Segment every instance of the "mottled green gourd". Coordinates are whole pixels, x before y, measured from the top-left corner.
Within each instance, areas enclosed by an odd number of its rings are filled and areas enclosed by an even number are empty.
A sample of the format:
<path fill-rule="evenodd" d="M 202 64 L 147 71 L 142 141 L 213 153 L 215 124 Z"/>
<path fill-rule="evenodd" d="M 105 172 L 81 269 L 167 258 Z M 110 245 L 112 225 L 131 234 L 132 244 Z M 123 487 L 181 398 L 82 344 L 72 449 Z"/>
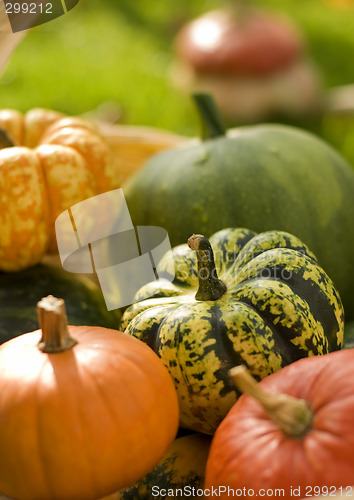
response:
<path fill-rule="evenodd" d="M 200 235 L 193 235 L 187 244 L 180 245 L 164 256 L 159 265 L 159 274 L 166 277 L 143 286 L 136 295 L 136 302 L 124 312 L 121 327 L 128 333 L 147 343 L 160 357 L 172 376 L 179 397 L 180 426 L 212 434 L 236 400 L 236 394 L 228 376 L 229 369 L 236 365 L 245 364 L 256 378 L 261 379 L 300 358 L 324 354 L 340 349 L 343 341 L 344 315 L 340 297 L 333 283 L 317 262 L 310 250 L 297 238 L 285 232 L 271 231 L 257 235 L 251 230 L 230 228 L 219 231 L 208 239 Z"/>
<path fill-rule="evenodd" d="M 199 433 L 193 433 L 182 437 L 178 437 L 170 446 L 156 467 L 148 474 L 132 486 L 119 491 L 112 495 L 101 500 L 150 500 L 154 497 L 158 499 L 166 498 L 166 493 L 175 491 L 178 489 L 187 493 L 178 496 L 178 500 L 183 500 L 191 497 L 192 488 L 199 489 L 203 489 L 205 469 L 211 443 L 211 436 Z"/>
<path fill-rule="evenodd" d="M 340 292 L 348 320 L 354 317 L 354 251 L 354 171 L 336 151 L 322 140 L 305 131 L 284 125 L 268 124 L 242 127 L 225 131 L 209 96 L 197 95 L 195 99 L 202 118 L 203 131 L 201 140 L 191 140 L 180 146 L 155 155 L 123 186 L 124 193 L 134 225 L 152 225 L 166 228 L 173 246 L 184 243 L 191 234 L 199 232 L 207 236 L 226 227 L 246 227 L 258 232 L 273 230 L 286 231 L 301 239 L 316 255 L 320 264 L 333 281 Z"/>

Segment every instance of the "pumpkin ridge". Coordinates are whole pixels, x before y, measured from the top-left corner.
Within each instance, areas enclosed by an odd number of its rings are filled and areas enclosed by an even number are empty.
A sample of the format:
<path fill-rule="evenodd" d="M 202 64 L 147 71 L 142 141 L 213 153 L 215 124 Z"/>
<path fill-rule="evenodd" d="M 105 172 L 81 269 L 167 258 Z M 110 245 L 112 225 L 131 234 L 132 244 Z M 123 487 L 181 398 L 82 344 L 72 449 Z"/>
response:
<path fill-rule="evenodd" d="M 67 385 L 73 386 L 73 390 L 71 394 L 71 398 L 72 405 L 75 400 L 75 407 L 76 421 L 80 430 L 80 434 L 76 443 L 76 444 L 85 449 L 81 456 L 85 462 L 85 467 L 83 468 L 83 464 L 81 459 L 80 465 L 81 475 L 85 470 L 85 481 L 87 481 L 85 485 L 86 489 L 86 493 L 92 490 L 94 483 L 92 475 L 92 471 L 89 454 L 87 451 L 87 442 L 85 438 L 85 432 L 82 430 L 86 428 L 85 421 L 85 416 L 83 412 L 83 405 L 78 403 L 82 398 L 80 390 L 82 386 L 77 385 L 70 382 L 71 379 L 69 370 L 65 373 L 66 383 L 62 378 L 60 385 L 63 387 L 60 392 L 66 392 Z M 50 363 L 50 357 L 55 360 L 57 356 L 65 355 L 71 352 L 67 351 L 68 352 L 50 354 L 47 363 Z M 81 363 L 80 370 L 83 370 L 83 363 Z M 81 345 L 80 339 L 78 339 L 78 346 Z M 86 500 L 94 500 L 94 497 L 89 498 Z M 74 359 L 72 364 L 77 365 Z M 87 487 L 87 483 L 91 483 L 89 487 Z M 60 375 L 63 376 L 63 369 Z M 76 371 L 76 365 L 73 369 Z M 56 387 L 59 388 L 59 383 Z M 53 369 L 55 371 L 54 366 Z"/>
<path fill-rule="evenodd" d="M 0 385 L 0 403 L 1 407 L 9 407 L 6 399 L 14 399 L 14 397 L 16 401 L 18 395 L 21 391 L 20 387 L 16 388 L 16 393 L 11 387 L 10 389 L 10 384 L 4 384 L 3 381 Z M 11 466 L 11 476 L 22 489 L 23 484 L 21 481 L 21 473 L 22 467 L 26 467 L 26 463 L 22 459 L 23 454 L 22 453 L 19 457 L 20 467 L 15 467 Z M 16 453 L 14 452 L 17 442 L 16 444 L 17 435 L 14 435 L 15 438 L 12 443 L 11 452 L 10 456 L 7 457 L 7 463 L 11 465 L 12 459 L 11 454 Z M 6 494 L 8 490 L 6 484 L 8 478 L 7 477 L 5 483 L 1 484 L 1 491 Z M 38 457 L 41 457 L 38 446 L 38 438 L 36 441 L 35 453 L 32 456 L 37 453 Z M 36 397 L 36 388 L 34 382 L 31 389 L 31 397 L 33 393 Z M 42 462 L 41 461 L 41 467 L 36 469 L 40 476 L 43 471 Z M 38 429 L 38 425 L 31 427 L 31 433 Z M 6 420 L 9 420 L 9 415 L 5 415 Z M 45 476 L 43 473 L 41 478 L 45 480 Z M 31 415 L 27 415 L 27 418 L 31 417 Z M 27 492 L 23 491 L 24 496 Z M 10 418 L 12 416 L 10 410 Z M 33 404 L 31 409 L 33 410 Z"/>
<path fill-rule="evenodd" d="M 235 351 L 232 341 L 228 337 L 229 330 L 223 318 L 222 310 L 222 306 L 216 305 L 212 305 L 209 310 L 211 314 L 208 320 L 210 323 L 209 338 L 215 338 L 215 344 L 209 346 L 209 350 L 213 349 L 221 362 L 220 367 L 213 373 L 218 380 L 224 380 L 224 388 L 220 391 L 220 395 L 222 396 L 229 392 L 234 391 L 234 387 L 230 382 L 229 378 L 227 375 L 227 369 L 222 365 L 225 365 L 225 353 L 227 353 L 228 363 L 232 365 L 239 365 L 247 362 L 241 354 Z M 208 353 L 208 348 L 204 351 Z M 210 335 L 211 331 L 214 335 Z"/>
<path fill-rule="evenodd" d="M 141 377 L 144 381 L 146 388 L 146 379 L 152 385 L 153 385 L 152 381 L 146 377 L 147 373 L 150 371 L 150 367 L 148 363 L 143 364 L 139 363 L 135 363 L 136 356 L 140 356 L 139 352 L 137 355 L 135 351 L 131 350 L 123 356 L 120 352 L 116 352 L 117 357 L 122 359 L 125 364 L 132 366 L 132 367 L 136 373 L 140 373 Z M 135 404 L 140 406 L 140 402 L 139 397 L 134 397 Z M 157 360 L 157 355 L 153 350 L 153 355 Z M 150 352 L 152 351 L 149 348 L 146 349 Z M 148 369 L 147 371 L 146 366 Z"/>
<path fill-rule="evenodd" d="M 179 356 L 182 344 L 189 351 L 189 345 L 187 340 L 188 334 L 192 331 L 192 327 L 184 326 L 189 323 L 189 318 L 187 314 L 181 314 L 181 308 L 183 313 L 183 308 L 186 313 L 188 313 L 189 304 L 181 304 L 178 308 L 173 308 L 170 313 L 166 314 L 159 326 L 159 330 L 162 330 L 166 323 L 170 323 L 170 321 L 172 326 L 176 326 L 174 337 L 174 344 L 176 348 L 176 362 L 179 368 L 182 378 L 188 387 L 188 379 L 179 362 L 180 356 Z M 180 322 L 178 318 L 172 322 L 170 316 L 176 314 L 180 314 L 183 319 Z M 198 309 L 199 304 L 194 304 L 193 309 Z M 169 328 L 168 324 L 165 328 Z M 167 343 L 164 345 L 168 345 Z"/>
<path fill-rule="evenodd" d="M 318 264 L 317 258 L 303 242 L 296 237 L 284 231 L 277 230 L 273 230 L 257 234 L 246 243 L 240 250 L 235 261 L 239 269 L 243 268 L 251 260 L 269 251 L 277 249 L 290 250 L 298 252 L 301 255 L 307 256 L 309 259 L 313 260 L 315 264 Z M 248 254 L 251 259 L 246 259 Z"/>
<path fill-rule="evenodd" d="M 127 322 L 122 321 L 122 326 L 124 326 L 124 332 L 132 335 L 142 340 L 157 353 L 158 349 L 155 344 L 158 337 L 157 335 L 161 328 L 167 311 L 171 309 L 172 312 L 177 307 L 178 303 L 172 302 L 173 303 L 163 304 L 149 308 L 147 307 L 138 312 L 131 318 L 127 317 Z M 143 322 L 144 328 L 140 329 L 139 322 Z M 160 310 L 163 315 L 162 320 L 159 316 Z"/>
<path fill-rule="evenodd" d="M 278 354 L 281 358 L 281 363 L 282 367 L 290 364 L 293 360 L 294 353 L 289 351 L 293 346 L 293 344 L 288 342 L 277 330 L 278 328 L 266 315 L 251 303 L 243 299 L 243 297 L 238 297 L 237 301 L 245 306 L 248 310 L 252 310 L 255 315 L 260 318 L 261 322 L 263 322 L 266 328 L 269 328 L 273 336 L 276 340 L 272 349 L 277 356 Z M 247 367 L 247 359 L 243 358 L 241 363 L 237 364 L 245 364 Z M 256 376 L 257 380 L 261 378 Z"/>
<path fill-rule="evenodd" d="M 181 334 L 181 329 L 179 324 L 176 331 L 174 334 L 173 342 L 173 346 L 176 351 L 176 355 L 167 365 L 165 362 L 163 356 L 162 358 L 166 367 L 170 370 L 173 365 L 175 371 L 176 367 L 183 381 L 187 382 L 186 378 L 179 361 L 179 356 L 180 346 L 183 340 L 184 340 Z M 164 316 L 161 322 L 157 324 L 157 331 L 159 335 L 162 330 L 163 332 L 164 327 L 170 320 L 170 314 L 168 313 L 164 315 Z M 156 344 L 156 351 L 160 355 L 160 350 L 161 342 L 159 342 L 160 338 L 158 334 Z M 164 346 L 171 347 L 172 341 L 168 340 L 164 342 Z M 176 310 L 180 308 L 172 307 L 170 313 L 173 314 Z M 175 383 L 179 384 L 179 380 L 173 376 Z M 181 307 L 187 307 L 184 303 Z M 169 326 L 165 327 L 169 330 Z M 184 323 L 188 322 L 186 320 Z"/>
<path fill-rule="evenodd" d="M 0 175 L 2 187 L 0 201 L 1 205 L 0 210 L 1 227 L 0 244 L 0 269 L 7 271 L 15 271 L 27 264 L 28 266 L 34 265 L 47 250 L 49 245 L 49 238 L 46 231 L 48 218 L 46 199 L 43 186 L 43 178 L 39 160 L 33 151 L 25 147 L 6 148 L 0 151 Z"/>
<path fill-rule="evenodd" d="M 288 345 L 276 330 L 274 325 L 269 323 L 253 305 L 245 303 L 240 299 L 229 305 L 226 303 L 221 306 L 224 319 L 230 314 L 230 320 L 227 326 L 227 331 L 231 341 L 233 350 L 240 353 L 241 362 L 236 363 L 239 365 L 244 364 L 250 368 L 257 379 L 263 378 L 266 374 L 282 367 L 286 364 L 290 363 L 291 357 L 289 353 Z M 225 373 L 226 379 L 230 383 L 228 373 Z M 235 366 L 228 361 L 228 366 Z"/>
<path fill-rule="evenodd" d="M 256 236 L 255 232 L 245 228 L 238 228 L 234 238 L 230 242 L 230 233 L 234 229 L 230 227 L 219 231 L 210 237 L 210 241 L 215 254 L 214 256 L 217 267 L 220 274 L 225 280 L 225 276 L 229 274 L 230 271 L 234 266 L 240 254 L 251 239 L 252 239 Z M 229 258 L 231 253 L 232 260 Z"/>
<path fill-rule="evenodd" d="M 251 262 L 241 267 L 238 277 L 239 281 L 235 288 L 239 299 L 242 295 L 242 286 L 247 285 L 251 289 L 252 283 L 262 279 L 265 285 L 271 279 L 274 284 L 269 286 L 280 288 L 282 283 L 293 291 L 294 300 L 302 299 L 303 303 L 307 305 L 311 313 L 312 321 L 324 330 L 324 336 L 328 336 L 331 350 L 340 348 L 342 341 L 342 332 L 340 331 L 337 338 L 336 331 L 343 322 L 341 302 L 332 282 L 314 259 L 301 252 L 287 248 L 283 249 L 274 248 L 256 256 Z M 332 308 L 327 308 L 328 302 L 332 304 Z M 248 279 L 243 280 L 244 276 Z"/>
<path fill-rule="evenodd" d="M 187 310 L 183 315 L 178 315 L 176 309 L 171 311 L 161 323 L 159 341 L 162 346 L 159 350 L 159 355 L 168 369 L 175 383 L 179 399 L 181 411 L 181 427 L 194 428 L 188 423 L 191 419 L 197 421 L 201 419 L 207 424 L 203 428 L 205 433 L 211 433 L 211 426 L 206 422 L 204 414 L 207 410 L 205 403 L 209 399 L 208 388 L 203 378 L 199 376 L 206 367 L 212 376 L 213 375 L 215 384 L 214 391 L 218 391 L 218 386 L 224 382 L 215 376 L 215 372 L 211 374 L 210 367 L 205 360 L 205 355 L 209 352 L 213 357 L 210 362 L 221 362 L 212 349 L 208 352 L 208 343 L 206 347 L 198 343 L 200 354 L 195 353 L 196 347 L 193 338 L 193 321 L 190 316 L 198 317 L 198 310 L 203 309 L 210 311 L 206 302 L 197 302 L 192 305 L 186 304 Z M 166 337 L 173 335 L 174 345 L 170 344 Z M 213 413 L 210 409 L 208 413 L 211 420 L 215 420 Z M 206 315 L 206 322 L 209 323 L 209 319 Z M 187 404 L 186 413 L 184 410 L 185 404 Z M 204 317 L 202 313 L 200 320 Z M 189 400 L 194 402 L 188 404 Z M 208 324 L 208 331 L 211 331 Z M 202 329 L 202 324 L 198 322 Z M 208 338 L 204 336 L 207 342 Z"/>
<path fill-rule="evenodd" d="M 90 370 L 90 364 L 84 363 L 80 364 L 81 369 L 85 372 L 85 376 L 88 375 L 93 382 L 92 387 L 94 387 L 96 394 L 98 394 L 113 422 L 115 421 L 115 416 L 107 397 L 106 398 L 102 389 L 101 384 L 99 384 L 97 380 Z M 91 454 L 87 452 L 84 454 L 87 460 L 90 480 L 91 482 L 90 491 L 94 492 L 94 496 L 91 498 L 95 499 L 102 495 L 100 491 L 99 484 L 95 476 L 95 472 L 96 468 L 94 458 Z M 84 414 L 80 412 L 81 427 L 84 420 Z M 111 426 L 114 428 L 116 426 Z M 88 445 L 85 443 L 86 447 Z M 95 348 L 95 352 L 97 352 Z"/>
<path fill-rule="evenodd" d="M 160 277 L 156 282 L 151 282 L 139 289 L 134 298 L 134 303 L 143 301 L 147 299 L 156 299 L 168 297 L 177 297 L 183 294 L 183 291 L 181 290 L 170 281 L 164 278 L 161 278 L 161 272 Z"/>
<path fill-rule="evenodd" d="M 306 302 L 298 295 L 294 294 L 292 290 L 284 282 L 274 282 L 269 287 L 269 280 L 260 280 L 257 282 L 262 283 L 262 292 L 256 293 L 256 289 L 252 283 L 248 288 L 239 288 L 240 296 L 237 296 L 237 301 L 242 296 L 244 302 L 253 303 L 257 309 L 261 311 L 276 327 L 287 344 L 289 344 L 289 351 L 293 360 L 303 357 L 305 352 L 309 352 L 313 355 L 323 354 L 328 352 L 328 340 L 324 337 L 322 324 L 317 321 L 312 315 Z M 284 312 L 290 308 L 292 312 L 289 313 Z M 291 322 L 288 324 L 291 317 Z"/>
<path fill-rule="evenodd" d="M 114 366 L 118 377 L 120 371 L 117 367 L 117 363 L 119 363 L 119 358 L 123 361 L 124 365 L 127 365 L 132 368 L 135 372 L 139 372 L 141 374 L 141 378 L 145 380 L 145 385 L 147 380 L 146 371 L 143 366 L 134 363 L 134 359 L 129 359 L 130 352 L 123 356 L 119 351 L 115 351 L 115 359 L 116 363 L 112 364 L 112 360 L 110 357 L 110 366 Z M 90 377 L 93 382 L 92 386 L 94 387 L 96 392 L 101 396 L 101 399 L 112 418 L 112 422 L 116 422 L 117 418 L 107 400 L 104 396 L 102 388 L 102 384 L 98 384 L 90 369 L 90 365 L 86 363 L 81 363 L 81 366 Z M 90 477 L 93 482 L 95 482 L 95 462 L 90 460 L 93 456 L 86 452 L 85 455 L 89 465 Z M 90 491 L 94 491 L 96 495 L 92 496 L 92 500 L 102 496 L 99 487 L 93 489 L 90 485 Z M 135 398 L 130 399 L 134 401 L 134 406 L 140 406 L 139 398 L 135 397 Z M 121 487 L 113 484 L 112 489 L 119 487 Z M 109 347 L 107 343 L 107 349 L 109 352 Z M 95 348 L 91 349 L 96 352 Z M 130 369 L 126 371 L 130 371 Z M 80 424 L 84 423 L 84 421 Z"/>
<path fill-rule="evenodd" d="M 328 337 L 330 350 L 339 350 L 341 343 L 337 341 L 337 336 L 332 332 L 336 332 L 338 324 L 336 313 L 338 308 L 336 305 L 335 310 L 324 307 L 328 300 L 328 296 L 334 297 L 332 303 L 335 302 L 339 303 L 340 299 L 335 293 L 334 289 L 325 278 L 323 274 L 320 278 L 324 281 L 326 281 L 326 296 L 323 292 L 323 290 L 317 281 L 304 278 L 303 273 L 290 274 L 290 277 L 286 279 L 286 283 L 292 291 L 301 297 L 309 306 L 309 308 L 314 319 L 321 322 L 326 339 Z M 282 271 L 286 270 L 286 266 L 278 265 L 277 273 L 281 274 Z M 264 269 L 272 270 L 272 268 L 265 267 Z M 316 300 L 312 300 L 315 295 Z"/>
<path fill-rule="evenodd" d="M 43 422 L 40 417 L 42 413 L 42 409 L 46 404 L 46 399 L 39 395 L 44 384 L 40 381 L 44 380 L 43 372 L 48 369 L 48 366 L 52 367 L 52 363 L 53 359 L 59 359 L 57 358 L 50 358 L 50 356 L 56 356 L 66 355 L 62 353 L 58 354 L 53 355 L 49 355 L 45 358 L 41 356 L 40 359 L 42 362 L 40 367 L 37 371 L 36 381 L 34 382 L 36 395 L 35 399 L 36 401 L 36 410 L 38 418 L 36 418 L 36 432 L 37 438 L 35 439 L 38 455 L 42 460 L 39 461 L 43 472 L 42 477 L 44 483 L 51 494 L 48 497 L 48 492 L 40 498 L 54 498 L 53 490 L 54 487 L 49 475 L 42 469 L 47 463 L 46 457 L 42 450 L 43 446 L 43 441 L 41 437 L 45 438 L 41 426 Z M 57 389 L 59 388 L 56 378 L 55 384 Z M 36 334 L 41 331 L 32 332 Z M 53 367 L 53 371 L 55 372 L 55 368 Z M 37 340 L 40 340 L 39 336 Z M 61 384 L 65 386 L 67 384 Z"/>
<path fill-rule="evenodd" d="M 44 187 L 44 196 L 47 209 L 46 212 L 47 233 L 52 234 L 50 221 L 52 220 L 53 208 L 53 204 L 50 198 L 49 193 L 49 184 L 48 182 L 46 169 L 43 166 L 40 156 L 37 152 L 38 151 L 34 150 L 35 153 L 39 163 L 42 174 L 42 179 Z M 49 242 L 48 247 L 50 247 L 50 243 Z"/>
<path fill-rule="evenodd" d="M 51 482 L 49 476 L 45 473 L 44 468 L 44 464 L 46 463 L 45 456 L 43 452 L 43 442 L 41 439 L 42 432 L 40 426 L 41 425 L 40 418 L 38 418 L 40 414 L 39 408 L 40 404 L 39 402 L 40 400 L 39 391 L 40 393 L 40 382 L 36 384 L 35 393 L 36 391 L 36 403 L 37 401 L 36 408 L 37 415 L 36 422 L 36 432 L 37 438 L 36 438 L 38 454 L 39 458 L 39 462 L 41 465 L 42 478 L 43 482 L 46 486 L 49 493 L 48 499 L 53 497 L 53 490 Z M 42 378 L 42 374 L 44 370 L 47 363 L 49 363 L 49 359 L 46 359 L 42 364 L 41 368 L 38 373 L 37 379 L 39 382 Z"/>

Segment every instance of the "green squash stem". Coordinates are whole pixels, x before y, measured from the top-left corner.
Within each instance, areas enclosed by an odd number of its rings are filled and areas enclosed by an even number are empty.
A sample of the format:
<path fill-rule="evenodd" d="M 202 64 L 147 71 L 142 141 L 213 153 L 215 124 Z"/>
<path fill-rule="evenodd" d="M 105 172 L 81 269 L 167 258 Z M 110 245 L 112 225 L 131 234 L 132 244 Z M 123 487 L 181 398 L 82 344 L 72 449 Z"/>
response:
<path fill-rule="evenodd" d="M 198 268 L 199 287 L 195 296 L 196 300 L 205 301 L 212 300 L 216 300 L 224 294 L 226 290 L 226 286 L 218 277 L 215 266 L 213 250 L 208 239 L 202 235 L 194 234 L 188 240 L 188 245 L 191 249 L 196 251 L 197 256 Z"/>
<path fill-rule="evenodd" d="M 211 95 L 206 93 L 194 93 L 192 96 L 196 106 L 202 123 L 201 136 L 202 140 L 207 140 L 226 135 L 226 129 L 222 121 L 214 101 Z"/>
<path fill-rule="evenodd" d="M 311 428 L 313 418 L 313 414 L 306 401 L 291 396 L 287 394 L 269 393 L 263 390 L 244 365 L 240 365 L 233 368 L 229 371 L 229 375 L 236 386 L 240 391 L 249 395 L 255 399 L 261 404 L 268 415 L 277 425 L 286 436 L 301 439 Z"/>
<path fill-rule="evenodd" d="M 39 323 L 42 333 L 42 337 L 38 345 L 40 350 L 45 353 L 56 353 L 63 352 L 70 349 L 78 342 L 68 334 L 67 319 L 64 300 L 56 298 L 50 295 L 40 300 L 37 304 L 37 310 Z"/>

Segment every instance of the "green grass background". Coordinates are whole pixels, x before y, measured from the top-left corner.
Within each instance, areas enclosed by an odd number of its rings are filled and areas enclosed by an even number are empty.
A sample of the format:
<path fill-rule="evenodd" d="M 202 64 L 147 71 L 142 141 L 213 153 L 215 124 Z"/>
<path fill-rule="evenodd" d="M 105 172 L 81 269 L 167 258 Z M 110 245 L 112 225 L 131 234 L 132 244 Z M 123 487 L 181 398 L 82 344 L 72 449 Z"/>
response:
<path fill-rule="evenodd" d="M 191 100 L 177 91 L 171 84 L 169 70 L 173 55 L 173 37 L 182 23 L 202 13 L 229 3 L 221 0 L 152 0 L 148 1 L 116 0 L 81 0 L 77 6 L 65 15 L 39 27 L 32 28 L 13 56 L 0 81 L 0 108 L 12 107 L 25 111 L 33 107 L 45 107 L 57 109 L 69 114 L 82 114 L 97 107 L 103 102 L 112 101 L 120 105 L 122 113 L 120 121 L 129 124 L 154 126 L 185 134 L 194 135 L 198 127 Z M 288 15 L 302 29 L 309 53 L 318 64 L 325 88 L 354 82 L 354 6 L 348 9 L 338 9 L 324 0 L 255 0 L 254 3 L 268 9 Z"/>

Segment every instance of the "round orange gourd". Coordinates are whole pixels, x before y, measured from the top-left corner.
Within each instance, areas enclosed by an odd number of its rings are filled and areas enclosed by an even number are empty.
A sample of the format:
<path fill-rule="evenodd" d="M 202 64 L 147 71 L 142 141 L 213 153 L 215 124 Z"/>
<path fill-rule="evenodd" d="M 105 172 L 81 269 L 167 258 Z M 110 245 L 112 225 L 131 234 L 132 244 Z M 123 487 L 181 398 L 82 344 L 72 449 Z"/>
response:
<path fill-rule="evenodd" d="M 100 135 L 92 123 L 79 118 L 67 117 L 55 111 L 40 109 L 32 109 L 24 115 L 15 110 L 0 110 L 0 128 L 8 135 L 0 152 L 0 223 L 2 230 L 0 236 L 0 270 L 16 271 L 37 263 L 47 251 L 55 251 L 57 247 L 54 228 L 55 219 L 64 211 L 77 203 L 90 197 L 118 187 L 117 165 L 112 159 L 112 153 L 104 138 Z"/>
<path fill-rule="evenodd" d="M 98 327 L 68 327 L 62 299 L 47 297 L 38 303 L 41 330 L 26 334 L 9 341 L 0 347 L 0 492 L 18 500 L 94 500 L 137 481 L 155 466 L 175 437 L 178 426 L 178 402 L 170 376 L 158 357 L 143 343 L 121 332 Z"/>
<path fill-rule="evenodd" d="M 276 494 L 284 500 L 288 500 L 323 494 L 329 496 L 338 488 L 342 488 L 343 497 L 352 495 L 354 463 L 354 428 L 353 424 L 354 404 L 354 349 L 349 349 L 328 354 L 324 356 L 301 359 L 264 379 L 258 384 L 242 371 L 242 366 L 232 369 L 238 389 L 249 394 L 240 397 L 218 428 L 213 440 L 207 464 L 205 485 L 207 489 L 216 488 L 220 498 L 227 498 L 228 488 L 239 492 L 243 499 L 257 496 L 272 497 Z"/>

